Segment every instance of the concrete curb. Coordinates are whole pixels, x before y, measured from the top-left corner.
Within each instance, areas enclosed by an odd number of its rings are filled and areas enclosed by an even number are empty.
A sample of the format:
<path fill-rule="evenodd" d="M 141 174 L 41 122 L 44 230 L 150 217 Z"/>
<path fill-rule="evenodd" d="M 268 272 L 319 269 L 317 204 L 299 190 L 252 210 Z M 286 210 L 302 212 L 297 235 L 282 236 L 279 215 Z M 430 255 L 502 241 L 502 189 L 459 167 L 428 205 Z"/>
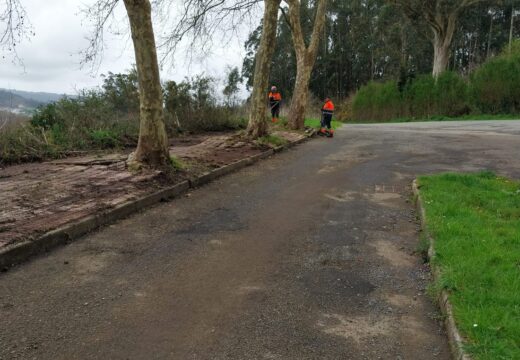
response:
<path fill-rule="evenodd" d="M 458 329 L 454 318 L 452 305 L 450 303 L 447 291 L 443 289 L 440 294 L 438 300 L 439 306 L 443 315 L 445 316 L 445 325 L 447 332 L 451 352 L 454 359 L 459 360 L 471 360 L 471 357 L 464 351 L 464 341 Z M 414 193 L 417 210 L 419 214 L 421 223 L 421 227 L 429 242 L 428 254 L 428 258 L 430 262 L 433 276 L 436 281 L 440 279 L 440 269 L 433 265 L 432 261 L 435 256 L 434 239 L 427 230 L 426 223 L 425 211 L 417 182 L 415 179 L 412 184 L 413 193 Z"/>
<path fill-rule="evenodd" d="M 132 214 L 145 209 L 160 202 L 175 198 L 191 189 L 199 187 L 223 176 L 239 170 L 271 156 L 276 152 L 284 150 L 308 140 L 312 135 L 287 144 L 277 149 L 270 149 L 259 154 L 245 158 L 206 173 L 194 178 L 136 199 L 130 200 L 96 214 L 91 215 L 48 232 L 33 239 L 29 239 L 0 250 L 0 270 L 5 270 L 17 264 L 21 263 L 38 254 L 49 251 L 59 246 L 69 243 L 82 236 L 103 226 L 125 218 Z"/>

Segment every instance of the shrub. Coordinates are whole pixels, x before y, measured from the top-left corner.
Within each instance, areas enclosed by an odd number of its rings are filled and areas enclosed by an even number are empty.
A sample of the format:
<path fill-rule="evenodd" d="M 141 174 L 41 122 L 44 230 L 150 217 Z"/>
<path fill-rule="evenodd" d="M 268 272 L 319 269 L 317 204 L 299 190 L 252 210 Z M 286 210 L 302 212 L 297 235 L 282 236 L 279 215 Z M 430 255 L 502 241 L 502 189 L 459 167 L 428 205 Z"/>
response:
<path fill-rule="evenodd" d="M 71 151 L 84 150 L 97 150 L 136 145 L 139 132 L 139 106 L 137 76 L 134 70 L 127 74 L 110 74 L 105 77 L 102 88 L 95 90 L 83 90 L 75 97 L 64 98 L 54 103 L 48 104 L 37 109 L 31 120 L 5 126 L 7 120 L 0 119 L 0 163 L 8 163 L 37 160 L 65 155 Z M 164 87 L 166 132 L 171 136 L 181 129 L 193 132 L 232 130 L 245 128 L 247 124 L 242 107 L 227 105 L 218 102 L 213 78 L 198 76 L 179 83 L 167 82 Z"/>
<path fill-rule="evenodd" d="M 384 83 L 371 82 L 359 89 L 352 102 L 352 116 L 354 120 L 373 121 L 380 121 L 400 117 L 402 113 L 402 98 L 395 80 Z"/>
<path fill-rule="evenodd" d="M 197 76 L 178 83 L 171 81 L 166 82 L 164 86 L 164 96 L 167 128 L 171 132 L 178 130 L 183 130 L 192 132 L 207 131 L 221 131 L 225 130 L 245 128 L 247 122 L 240 116 L 239 107 L 219 104 L 216 98 L 215 82 L 213 78 L 202 76 Z"/>
<path fill-rule="evenodd" d="M 403 117 L 422 118 L 430 118 L 434 116 L 457 116 L 465 114 L 469 111 L 467 96 L 467 86 L 464 80 L 454 72 L 445 72 L 436 79 L 431 75 L 422 75 L 411 81 L 400 91 L 396 81 L 390 81 L 383 83 L 372 82 L 359 89 L 352 101 L 352 119 L 358 121 L 386 121 Z"/>
<path fill-rule="evenodd" d="M 435 114 L 436 101 L 435 97 L 435 79 L 430 75 L 423 75 L 416 78 L 405 87 L 404 92 L 404 104 L 406 111 L 405 110 L 406 115 L 413 117 L 429 117 Z"/>
<path fill-rule="evenodd" d="M 468 85 L 464 79 L 455 72 L 450 71 L 446 71 L 438 77 L 435 85 L 436 113 L 435 115 L 450 116 L 454 117 L 464 115 L 470 112 L 468 96 Z"/>
<path fill-rule="evenodd" d="M 105 129 L 101 129 L 99 130 L 95 130 L 91 131 L 90 135 L 92 140 L 93 145 L 97 148 L 116 148 L 119 144 L 118 134 L 112 131 Z"/>
<path fill-rule="evenodd" d="M 436 79 L 431 75 L 422 75 L 413 80 L 404 90 L 404 105 L 406 106 L 405 115 L 415 118 L 430 118 L 434 116 L 461 116 L 469 111 L 467 96 L 468 91 L 466 82 L 459 75 L 454 72 L 446 71 Z"/>
<path fill-rule="evenodd" d="M 485 63 L 471 75 L 470 88 L 470 94 L 473 105 L 481 112 L 494 114 L 505 113 L 513 114 L 520 112 L 520 40 L 517 40 L 514 45 L 513 50 L 511 54 L 504 52 L 499 56 Z"/>

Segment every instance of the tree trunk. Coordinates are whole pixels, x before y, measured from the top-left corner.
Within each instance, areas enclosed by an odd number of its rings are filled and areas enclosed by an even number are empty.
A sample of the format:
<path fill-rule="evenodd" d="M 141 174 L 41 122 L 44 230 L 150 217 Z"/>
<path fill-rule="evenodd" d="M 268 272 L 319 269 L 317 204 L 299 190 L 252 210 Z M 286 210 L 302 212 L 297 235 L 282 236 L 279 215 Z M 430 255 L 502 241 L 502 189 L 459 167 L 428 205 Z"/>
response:
<path fill-rule="evenodd" d="M 281 0 L 265 0 L 264 5 L 264 12 L 262 32 L 260 43 L 255 60 L 255 65 L 252 96 L 247 132 L 248 136 L 254 139 L 264 136 L 268 133 L 268 124 L 265 112 L 267 97 L 266 92 L 269 84 L 269 80 L 272 57 L 274 52 L 276 39 L 276 32 L 278 20 L 278 11 Z"/>
<path fill-rule="evenodd" d="M 304 128 L 305 114 L 309 89 L 309 83 L 311 75 L 316 59 L 319 46 L 320 36 L 324 28 L 326 20 L 326 16 L 327 0 L 318 0 L 313 30 L 308 48 L 305 44 L 304 35 L 301 27 L 300 14 L 300 0 L 288 0 L 289 8 L 289 19 L 294 47 L 296 53 L 297 63 L 297 75 L 291 103 L 288 122 L 291 129 L 300 130 Z"/>
<path fill-rule="evenodd" d="M 491 15 L 490 26 L 488 34 L 487 48 L 486 55 L 486 59 L 488 59 L 490 58 L 490 54 L 492 37 L 493 28 L 494 18 L 494 14 L 492 13 Z"/>
<path fill-rule="evenodd" d="M 444 44 L 439 44 L 435 42 L 434 45 L 434 54 L 433 71 L 432 75 L 436 78 L 441 74 L 447 70 L 450 54 L 450 48 L 443 45 Z"/>
<path fill-rule="evenodd" d="M 128 162 L 130 166 L 138 166 L 143 164 L 155 167 L 166 166 L 169 162 L 168 139 L 165 129 L 163 107 L 163 94 L 160 79 L 157 55 L 151 16 L 151 6 L 149 0 L 124 0 L 125 7 L 128 15 L 134 48 L 139 83 L 140 103 L 140 129 L 137 149 L 130 157 Z"/>
<path fill-rule="evenodd" d="M 514 5 L 512 5 L 511 12 L 510 30 L 509 35 L 509 54 L 511 54 L 512 50 L 513 35 L 514 27 L 514 16 L 515 12 Z"/>
<path fill-rule="evenodd" d="M 434 53 L 433 70 L 432 75 L 436 78 L 442 73 L 446 71 L 448 67 L 450 57 L 451 47 L 455 31 L 456 20 L 455 16 L 446 21 L 446 25 L 441 28 L 437 28 L 433 27 L 432 29 L 434 33 L 433 41 Z"/>
<path fill-rule="evenodd" d="M 293 96 L 292 97 L 289 116 L 289 124 L 291 129 L 303 129 L 304 127 L 306 106 L 308 102 L 309 88 L 309 83 L 313 66 L 305 64 L 300 64 L 298 60 L 297 65 L 297 72 Z"/>

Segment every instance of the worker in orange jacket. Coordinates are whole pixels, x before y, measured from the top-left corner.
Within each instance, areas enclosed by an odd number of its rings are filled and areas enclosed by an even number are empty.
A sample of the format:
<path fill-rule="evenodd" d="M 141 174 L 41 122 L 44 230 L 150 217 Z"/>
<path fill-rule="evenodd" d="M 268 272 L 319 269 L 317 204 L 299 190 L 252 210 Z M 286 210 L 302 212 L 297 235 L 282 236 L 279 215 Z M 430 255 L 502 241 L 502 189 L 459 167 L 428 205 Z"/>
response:
<path fill-rule="evenodd" d="M 331 123 L 335 108 L 333 103 L 331 99 L 327 97 L 323 106 L 321 110 L 322 114 L 320 134 L 329 137 L 333 137 L 334 133 L 334 131 L 332 128 Z"/>
<path fill-rule="evenodd" d="M 278 91 L 276 86 L 272 86 L 270 91 L 268 95 L 270 109 L 271 109 L 272 120 L 273 124 L 277 122 L 279 117 L 282 98 L 281 94 Z"/>

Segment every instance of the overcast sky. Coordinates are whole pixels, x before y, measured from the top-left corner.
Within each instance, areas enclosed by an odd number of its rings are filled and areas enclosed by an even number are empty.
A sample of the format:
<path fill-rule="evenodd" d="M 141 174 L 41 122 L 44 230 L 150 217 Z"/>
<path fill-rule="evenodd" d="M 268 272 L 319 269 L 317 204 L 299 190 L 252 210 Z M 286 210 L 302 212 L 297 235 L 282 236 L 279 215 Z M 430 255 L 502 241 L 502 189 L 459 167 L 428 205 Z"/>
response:
<path fill-rule="evenodd" d="M 8 56 L 0 60 L 0 88 L 7 88 L 30 91 L 40 91 L 73 94 L 79 89 L 94 87 L 101 84 L 100 74 L 110 71 L 115 73 L 128 71 L 134 62 L 133 48 L 128 36 L 106 36 L 107 47 L 100 67 L 94 75 L 89 67 L 81 69 L 79 52 L 87 46 L 86 36 L 88 35 L 89 27 L 79 10 L 85 4 L 92 3 L 94 0 L 22 0 L 36 35 L 18 46 L 18 52 L 25 65 L 25 69 L 18 64 L 12 62 Z M 163 69 L 161 75 L 162 80 L 170 79 L 179 81 L 185 77 L 202 73 L 218 78 L 223 78 L 226 66 L 241 66 L 244 54 L 243 43 L 249 29 L 249 25 L 242 33 L 240 39 L 234 38 L 224 46 L 214 46 L 211 54 L 197 59 L 189 60 L 182 48 L 175 55 L 173 66 Z M 124 7 L 121 1 L 118 10 L 119 17 L 124 19 Z M 156 33 L 161 29 L 155 29 Z"/>

